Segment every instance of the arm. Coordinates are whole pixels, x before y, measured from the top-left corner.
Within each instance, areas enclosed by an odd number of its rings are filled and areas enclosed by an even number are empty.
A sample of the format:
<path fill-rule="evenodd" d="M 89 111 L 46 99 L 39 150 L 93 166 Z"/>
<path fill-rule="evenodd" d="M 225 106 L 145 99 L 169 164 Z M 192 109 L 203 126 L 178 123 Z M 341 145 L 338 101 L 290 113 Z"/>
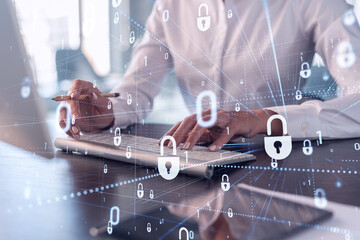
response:
<path fill-rule="evenodd" d="M 146 23 L 146 31 L 142 40 L 134 47 L 131 63 L 123 79 L 119 85 L 112 90 L 114 92 L 118 92 L 121 94 L 121 98 L 113 99 L 115 118 L 115 126 L 126 126 L 140 121 L 145 118 L 147 114 L 151 111 L 154 97 L 160 92 L 165 75 L 169 72 L 173 65 L 170 53 L 166 47 L 166 36 L 163 24 L 168 24 L 162 21 L 162 11 L 158 11 L 159 0 L 154 5 L 152 12 Z M 132 100 L 131 104 L 127 103 L 128 94 L 131 94 Z M 147 58 L 147 63 L 145 67 L 145 58 Z"/>
<path fill-rule="evenodd" d="M 302 20 L 305 34 L 312 38 L 314 42 L 316 51 L 320 54 L 334 79 L 336 80 L 341 97 L 336 99 L 324 102 L 314 100 L 306 102 L 300 105 L 296 105 L 286 106 L 286 112 L 288 125 L 288 133 L 294 138 L 317 138 L 316 132 L 320 130 L 324 138 L 351 138 L 360 136 L 360 96 L 359 91 L 360 71 L 360 64 L 358 59 L 350 68 L 344 68 L 339 65 L 337 61 L 338 51 L 337 47 L 341 41 L 347 41 L 351 43 L 354 52 L 356 56 L 360 57 L 360 29 L 357 23 L 347 27 L 343 23 L 343 16 L 347 8 L 352 8 L 343 1 L 330 0 L 312 1 L 299 0 L 299 13 Z M 268 108 L 284 116 L 285 116 L 285 110 L 281 107 Z"/>

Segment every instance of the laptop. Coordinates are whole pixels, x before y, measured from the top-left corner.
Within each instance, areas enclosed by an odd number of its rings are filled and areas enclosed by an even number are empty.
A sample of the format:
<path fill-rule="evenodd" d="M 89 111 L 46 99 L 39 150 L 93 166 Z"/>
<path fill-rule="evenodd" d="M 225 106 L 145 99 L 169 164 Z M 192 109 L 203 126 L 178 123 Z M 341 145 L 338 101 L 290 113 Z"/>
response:
<path fill-rule="evenodd" d="M 2 141 L 21 148 L 33 153 L 48 157 L 53 157 L 53 152 L 52 141 L 49 134 L 45 114 L 47 109 L 37 91 L 36 84 L 33 73 L 30 66 L 29 59 L 26 52 L 24 43 L 20 33 L 20 29 L 17 22 L 15 8 L 12 1 L 8 0 L 2 0 L 0 3 L 0 32 L 2 33 L 0 39 L 0 141 Z"/>
<path fill-rule="evenodd" d="M 0 31 L 4 33 L 0 40 L 0 115 L 0 140 L 37 154 L 53 157 L 47 153 L 53 153 L 52 142 L 50 138 L 45 115 L 46 108 L 36 89 L 36 83 L 29 62 L 19 28 L 13 3 L 9 0 L 0 1 Z M 103 133 L 84 135 L 79 141 L 68 138 L 57 138 L 54 144 L 56 148 L 69 152 L 74 152 L 116 160 L 133 164 L 144 165 L 156 168 L 160 157 L 160 150 L 157 139 L 148 138 L 131 135 L 122 135 L 122 144 L 118 147 L 114 146 L 114 132 L 107 131 Z M 216 153 L 210 152 L 206 147 L 196 146 L 190 151 L 185 151 L 178 148 L 176 157 L 179 157 L 180 165 L 180 173 L 184 173 L 209 178 L 213 175 L 214 167 L 220 167 L 224 165 L 254 160 L 255 156 L 251 154 L 222 150 Z M 165 148 L 164 157 L 173 155 L 171 149 Z"/>

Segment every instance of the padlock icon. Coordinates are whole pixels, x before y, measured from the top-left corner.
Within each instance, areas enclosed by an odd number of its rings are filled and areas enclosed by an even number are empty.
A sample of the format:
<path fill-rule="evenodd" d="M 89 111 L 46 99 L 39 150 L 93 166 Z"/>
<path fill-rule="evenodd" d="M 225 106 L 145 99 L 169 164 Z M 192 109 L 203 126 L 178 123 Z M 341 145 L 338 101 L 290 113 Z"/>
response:
<path fill-rule="evenodd" d="M 132 44 L 135 42 L 135 35 L 134 31 L 131 31 L 130 34 L 129 43 Z"/>
<path fill-rule="evenodd" d="M 238 112 L 240 111 L 240 105 L 241 104 L 237 103 L 235 105 L 235 111 Z"/>
<path fill-rule="evenodd" d="M 300 100 L 302 99 L 302 94 L 300 90 L 297 90 L 295 94 L 295 99 L 299 101 Z"/>
<path fill-rule="evenodd" d="M 114 145 L 116 146 L 120 146 L 121 142 L 121 131 L 119 127 L 118 126 L 115 130 L 114 135 Z"/>
<path fill-rule="evenodd" d="M 232 10 L 228 10 L 228 12 L 227 16 L 229 19 L 232 18 L 233 15 Z"/>
<path fill-rule="evenodd" d="M 230 188 L 229 176 L 227 174 L 223 174 L 222 177 L 221 187 L 223 190 L 224 191 L 228 191 Z"/>
<path fill-rule="evenodd" d="M 129 159 L 131 158 L 131 147 L 129 146 L 127 146 L 126 154 L 126 158 Z"/>
<path fill-rule="evenodd" d="M 326 207 L 327 205 L 328 199 L 327 201 L 325 190 L 321 188 L 317 188 L 315 191 L 314 196 L 314 201 L 315 207 L 322 209 Z"/>
<path fill-rule="evenodd" d="M 207 4 L 203 3 L 199 6 L 198 11 L 197 25 L 199 30 L 202 31 L 206 31 L 210 28 L 211 18 L 210 20 L 209 12 Z M 202 16 L 201 12 L 202 8 L 205 8 L 205 16 Z"/>
<path fill-rule="evenodd" d="M 114 19 L 114 24 L 117 24 L 119 21 L 119 13 L 117 12 L 115 12 Z"/>
<path fill-rule="evenodd" d="M 153 199 L 154 198 L 154 194 L 153 190 L 150 190 L 150 194 L 149 195 L 150 199 Z"/>
<path fill-rule="evenodd" d="M 110 111 L 111 107 L 111 101 L 108 101 L 107 109 L 108 108 Z"/>
<path fill-rule="evenodd" d="M 349 10 L 345 12 L 343 19 L 343 21 L 344 25 L 349 26 L 353 25 L 356 21 L 356 17 L 354 13 L 353 9 L 349 9 Z"/>
<path fill-rule="evenodd" d="M 111 220 L 109 221 L 108 222 L 107 230 L 108 234 L 112 234 L 113 231 L 112 224 Z"/>
<path fill-rule="evenodd" d="M 214 92 L 210 90 L 204 90 L 197 96 L 196 101 L 196 116 L 197 122 L 200 126 L 204 128 L 208 128 L 212 126 L 216 123 L 217 117 L 217 100 L 216 96 Z M 205 97 L 208 97 L 210 100 L 210 109 L 211 113 L 210 114 L 210 119 L 206 121 L 204 121 L 203 116 L 202 106 L 202 102 Z"/>
<path fill-rule="evenodd" d="M 302 62 L 301 68 L 300 75 L 302 78 L 306 78 L 305 79 L 310 77 L 311 75 L 311 69 L 309 63 L 305 62 L 303 64 Z"/>
<path fill-rule="evenodd" d="M 105 164 L 104 167 L 103 172 L 104 170 L 104 174 L 106 174 L 108 171 L 107 164 Z"/>
<path fill-rule="evenodd" d="M 132 101 L 132 96 L 129 92 L 127 95 L 127 104 L 130 105 L 131 105 Z"/>
<path fill-rule="evenodd" d="M 284 117 L 280 115 L 273 115 L 268 119 L 267 124 L 267 135 L 269 136 L 264 137 L 264 141 L 265 149 L 266 153 L 272 158 L 278 160 L 282 160 L 289 156 L 291 152 L 292 148 L 292 141 L 291 136 L 286 136 L 287 132 L 287 125 L 286 121 Z M 275 119 L 279 119 L 282 123 L 283 132 L 283 136 L 271 136 L 271 122 Z"/>
<path fill-rule="evenodd" d="M 148 232 L 150 233 L 151 231 L 151 223 L 147 223 L 147 229 L 146 227 L 147 231 Z"/>
<path fill-rule="evenodd" d="M 337 62 L 340 67 L 345 68 L 349 68 L 354 64 L 356 60 L 356 56 L 353 50 L 351 43 L 349 42 L 343 41 L 345 42 L 341 42 L 337 48 L 338 53 L 337 56 Z"/>
<path fill-rule="evenodd" d="M 232 208 L 229 208 L 228 211 L 228 217 L 231 218 L 233 217 L 233 212 Z"/>
<path fill-rule="evenodd" d="M 271 159 L 271 167 L 274 169 L 278 167 L 278 163 L 276 159 Z"/>
<path fill-rule="evenodd" d="M 113 206 L 110 210 L 110 218 L 109 222 L 111 223 L 111 227 L 115 225 L 118 225 L 120 220 L 120 211 L 119 207 L 115 206 Z M 114 214 L 115 216 L 115 222 L 114 219 Z"/>
<path fill-rule="evenodd" d="M 303 142 L 303 153 L 306 155 L 311 155 L 313 152 L 313 148 L 311 144 L 311 141 L 309 139 L 305 139 Z"/>
<path fill-rule="evenodd" d="M 178 174 L 180 169 L 180 158 L 176 156 L 176 143 L 175 139 L 171 136 L 166 136 L 162 138 L 160 145 L 160 157 L 158 157 L 158 169 L 160 174 L 163 178 L 167 180 L 171 180 L 175 178 Z M 169 157 L 165 157 L 164 154 L 164 142 L 169 139 L 172 143 L 172 148 L 173 146 L 172 154 L 175 156 Z"/>
<path fill-rule="evenodd" d="M 137 194 L 138 198 L 142 198 L 144 195 L 144 193 L 143 184 L 141 183 L 138 184 Z"/>
<path fill-rule="evenodd" d="M 186 229 L 188 228 L 182 227 L 179 229 L 179 240 L 183 239 L 182 237 L 182 233 L 184 230 L 186 237 L 185 239 L 188 240 L 189 240 L 189 231 Z"/>

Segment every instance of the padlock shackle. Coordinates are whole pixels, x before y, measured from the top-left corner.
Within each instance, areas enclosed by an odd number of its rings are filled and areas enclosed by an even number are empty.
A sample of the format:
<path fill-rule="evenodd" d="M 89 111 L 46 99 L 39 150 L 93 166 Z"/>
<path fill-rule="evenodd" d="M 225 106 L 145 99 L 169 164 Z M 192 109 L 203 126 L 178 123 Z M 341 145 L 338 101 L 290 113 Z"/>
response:
<path fill-rule="evenodd" d="M 301 70 L 304 70 L 304 66 L 306 65 L 308 70 L 309 68 L 310 70 L 310 66 L 308 62 L 303 62 L 301 66 Z"/>
<path fill-rule="evenodd" d="M 115 206 L 113 206 L 110 211 L 110 218 L 109 222 L 110 221 L 112 225 L 117 225 L 119 223 L 120 219 L 120 211 L 119 207 Z M 114 223 L 113 221 L 114 211 L 116 211 L 116 220 Z"/>
<path fill-rule="evenodd" d="M 138 190 L 143 190 L 143 185 L 144 184 L 140 183 L 138 185 Z M 140 187 L 141 185 L 141 189 Z"/>
<path fill-rule="evenodd" d="M 303 142 L 303 147 L 313 147 L 311 145 L 311 141 L 309 139 L 305 139 Z M 306 143 L 308 143 L 308 146 L 306 146 Z"/>
<path fill-rule="evenodd" d="M 206 15 L 207 17 L 209 14 L 209 12 L 208 7 L 206 3 L 203 3 L 199 6 L 198 11 L 198 16 L 201 17 L 202 15 L 201 16 L 201 11 L 202 7 L 205 7 Z"/>
<path fill-rule="evenodd" d="M 188 228 L 182 227 L 179 229 L 179 240 L 181 240 L 181 235 L 182 231 L 185 231 L 186 233 L 186 239 L 189 239 L 189 233 L 187 229 Z"/>
<path fill-rule="evenodd" d="M 271 136 L 271 122 L 275 119 L 279 119 L 282 123 L 283 135 L 286 135 L 287 133 L 287 126 L 286 119 L 281 115 L 273 115 L 268 119 L 267 124 L 267 135 L 270 136 Z"/>
<path fill-rule="evenodd" d="M 213 126 L 216 122 L 217 118 L 217 102 L 216 104 L 217 99 L 215 94 L 213 91 L 209 90 L 204 90 L 197 96 L 196 101 L 196 116 L 197 122 L 201 127 L 206 128 Z M 202 101 L 204 97 L 209 97 L 210 99 L 211 104 L 210 111 L 211 111 L 210 118 L 208 121 L 204 121 L 202 111 L 203 113 L 202 106 Z"/>
<path fill-rule="evenodd" d="M 227 179 L 226 182 L 229 182 L 229 176 L 227 174 L 223 174 L 222 177 L 222 182 L 224 182 L 224 177 L 228 178 Z"/>
<path fill-rule="evenodd" d="M 168 135 L 169 136 L 164 136 L 161 141 L 160 144 L 160 155 L 163 156 L 164 154 L 164 143 L 166 140 L 170 140 L 172 142 L 173 148 L 173 155 L 176 156 L 176 141 L 173 137 Z"/>
<path fill-rule="evenodd" d="M 118 126 L 115 130 L 114 135 L 117 136 L 117 132 L 119 137 L 121 134 L 121 130 Z"/>
<path fill-rule="evenodd" d="M 131 151 L 131 147 L 129 146 L 127 146 L 127 150 L 128 152 Z"/>

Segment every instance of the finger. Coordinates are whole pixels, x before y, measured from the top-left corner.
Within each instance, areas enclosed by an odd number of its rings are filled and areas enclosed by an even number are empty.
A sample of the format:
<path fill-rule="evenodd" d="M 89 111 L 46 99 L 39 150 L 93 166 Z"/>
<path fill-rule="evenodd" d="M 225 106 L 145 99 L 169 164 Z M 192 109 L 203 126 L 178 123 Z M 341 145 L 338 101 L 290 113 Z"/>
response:
<path fill-rule="evenodd" d="M 163 137 L 162 137 L 158 140 L 158 144 L 160 144 L 162 139 L 166 136 L 172 136 L 178 128 L 182 122 L 181 121 L 179 122 L 172 127 L 168 132 L 163 135 Z M 165 146 L 169 140 L 166 140 L 164 143 Z"/>
<path fill-rule="evenodd" d="M 67 123 L 67 110 L 66 108 L 62 108 L 60 111 L 59 122 L 60 127 L 63 129 L 65 128 L 67 124 L 71 124 L 69 130 L 65 133 L 67 134 L 71 137 L 76 139 L 80 139 L 80 129 L 78 127 L 74 126 L 73 127 L 71 121 Z"/>
<path fill-rule="evenodd" d="M 103 128 L 109 125 L 113 119 L 113 116 L 112 103 L 108 98 L 100 96 L 94 92 L 92 92 L 89 96 L 89 105 L 90 111 L 89 121 L 90 123 L 91 121 L 92 127 L 96 129 Z M 110 106 L 110 108 L 107 107 Z"/>
<path fill-rule="evenodd" d="M 76 100 L 72 101 L 67 101 L 67 104 L 69 104 L 71 113 L 70 118 L 70 130 L 68 130 L 72 133 L 70 133 L 74 138 L 79 139 L 80 137 L 80 125 L 79 121 L 81 121 L 80 110 L 80 106 L 78 101 Z M 66 110 L 64 116 L 66 120 Z"/>
<path fill-rule="evenodd" d="M 183 144 L 183 149 L 186 150 L 191 150 L 195 144 L 199 141 L 202 136 L 206 133 L 207 129 L 202 127 L 198 124 L 196 124 L 196 125 L 191 132 L 185 141 L 184 146 Z"/>
<path fill-rule="evenodd" d="M 217 151 L 222 148 L 224 144 L 228 143 L 233 136 L 234 134 L 231 132 L 230 131 L 228 135 L 228 131 L 226 130 L 227 129 L 223 130 L 218 139 L 212 143 L 209 147 L 209 150 L 213 152 L 216 151 Z"/>
<path fill-rule="evenodd" d="M 197 123 L 193 129 L 190 134 L 187 138 L 184 144 L 183 149 L 186 150 L 192 149 L 193 146 L 198 142 L 201 137 L 202 136 L 208 131 L 207 128 L 204 128 L 200 126 L 201 125 Z M 207 121 L 212 117 L 208 115 L 202 118 L 204 122 L 205 121 Z"/>
<path fill-rule="evenodd" d="M 68 95 L 71 96 L 72 99 L 77 100 L 81 94 L 82 94 L 90 90 L 96 91 L 97 93 L 100 92 L 97 88 L 93 88 L 93 84 L 87 81 L 85 81 L 77 79 L 73 81 L 71 86 L 68 92 Z"/>
<path fill-rule="evenodd" d="M 188 133 L 192 131 L 192 130 L 196 125 L 197 124 L 196 119 L 196 115 L 194 114 L 184 119 L 178 128 L 173 135 L 177 145 L 178 146 L 186 140 Z M 168 147 L 172 147 L 172 143 L 169 143 Z"/>
<path fill-rule="evenodd" d="M 199 138 L 198 142 L 210 142 L 212 140 L 212 136 L 210 132 L 208 130 L 206 131 L 205 131 L 203 135 Z"/>

